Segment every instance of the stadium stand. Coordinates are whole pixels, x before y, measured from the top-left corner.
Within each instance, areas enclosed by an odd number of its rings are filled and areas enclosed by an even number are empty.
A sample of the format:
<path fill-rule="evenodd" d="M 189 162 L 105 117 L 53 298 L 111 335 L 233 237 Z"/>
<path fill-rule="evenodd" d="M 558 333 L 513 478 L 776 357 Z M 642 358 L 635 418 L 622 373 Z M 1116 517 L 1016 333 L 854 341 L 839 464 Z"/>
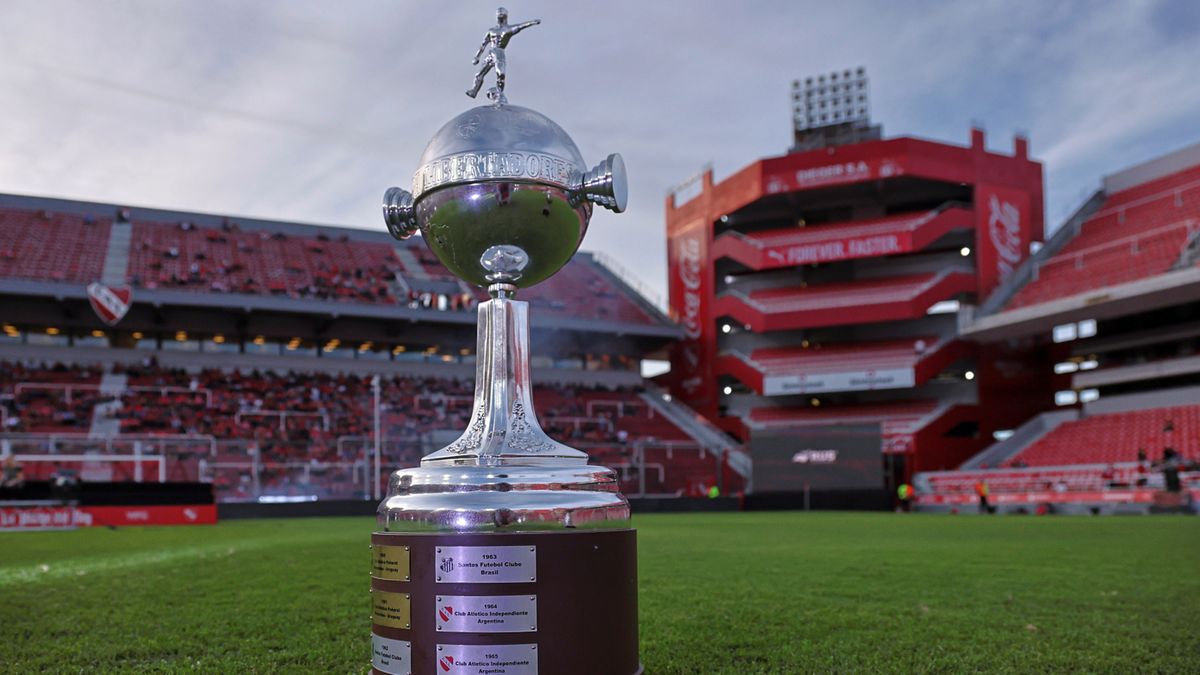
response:
<path fill-rule="evenodd" d="M 168 223 L 140 220 L 134 222 L 126 280 L 135 287 L 190 290 L 199 292 L 282 295 L 286 297 L 459 310 L 468 310 L 487 298 L 485 291 L 459 283 L 424 246 L 353 240 L 345 234 L 306 236 L 246 228 L 231 220 L 218 228 L 198 226 L 188 222 Z M 578 256 L 550 281 L 522 291 L 521 298 L 530 302 L 534 312 L 588 320 L 651 324 L 657 321 L 642 305 L 628 297 L 588 256 Z M 439 290 L 432 292 L 422 289 L 430 282 L 440 282 Z"/>
<path fill-rule="evenodd" d="M 1163 449 L 1171 447 L 1188 459 L 1200 460 L 1200 405 L 1190 405 L 1127 411 L 1087 416 L 1081 419 L 1063 423 L 1012 458 L 1008 465 L 1036 467 L 1088 464 L 1112 464 L 1137 460 L 1139 452 L 1157 458 Z"/>
<path fill-rule="evenodd" d="M 309 469 L 302 488 L 322 497 L 352 493 L 350 473 L 328 469 L 356 464 L 362 469 L 373 414 L 370 377 L 322 373 L 166 369 L 151 364 L 107 371 L 63 366 L 30 367 L 17 363 L 1 363 L 0 401 L 4 401 L 6 431 L 15 434 L 73 433 L 86 436 L 109 419 L 119 422 L 120 435 L 151 442 L 155 436 L 194 439 L 185 452 L 177 453 L 167 473 L 192 481 L 204 477 L 205 467 L 216 467 L 213 476 L 221 500 L 250 499 L 278 488 L 297 495 L 303 491 L 289 479 L 289 470 L 299 466 Z M 659 414 L 632 389 L 584 388 L 558 385 L 535 388 L 535 404 L 547 433 L 589 451 L 594 461 L 609 463 L 621 470 L 630 492 L 647 491 L 656 494 L 698 494 L 715 482 L 718 458 L 698 447 L 687 433 Z M 390 463 L 415 462 L 444 437 L 465 428 L 470 415 L 473 383 L 464 380 L 396 376 L 382 381 L 384 433 Z M 633 452 L 643 452 L 649 476 L 641 484 L 633 462 Z M 259 492 L 253 492 L 247 479 L 253 469 Z M 131 462 L 114 469 L 129 474 Z M 93 437 L 92 451 L 103 442 Z M 97 391 L 103 381 L 109 390 Z"/>
<path fill-rule="evenodd" d="M 971 209 L 952 203 L 937 209 L 915 213 L 905 213 L 858 221 L 809 225 L 799 228 L 791 227 L 744 233 L 732 230 L 720 235 L 714 243 L 713 258 L 728 257 L 753 270 L 762 270 L 830 260 L 870 257 L 924 249 L 951 231 L 972 228 Z"/>
<path fill-rule="evenodd" d="M 103 265 L 111 221 L 83 215 L 0 207 L 0 278 L 27 279 L 82 283 L 93 281 L 99 277 Z"/>
<path fill-rule="evenodd" d="M 809 488 L 834 494 L 896 486 L 918 471 L 952 468 L 979 451 L 999 421 L 983 413 L 1003 394 L 982 378 L 998 372 L 981 363 L 977 346 L 957 338 L 958 326 L 1043 236 L 1041 164 L 1029 158 L 1026 138 L 1015 138 L 1011 155 L 988 149 L 982 129 L 972 129 L 968 146 L 903 137 L 884 139 L 878 126 L 867 136 L 820 133 L 783 155 L 758 159 L 718 182 L 706 170 L 666 199 L 671 309 L 688 330 L 672 354 L 671 393 L 747 444 L 763 474 L 754 483 L 794 496 Z M 875 423 L 880 424 L 883 456 L 877 461 L 858 455 L 857 442 L 847 442 L 842 458 L 811 464 L 789 451 L 788 438 L 824 443 L 851 423 L 859 437 L 873 439 Z"/>
<path fill-rule="evenodd" d="M 532 312 L 598 321 L 613 321 L 623 323 L 646 324 L 655 321 L 644 306 L 616 287 L 597 263 L 578 256 L 547 282 L 522 290 L 520 297 L 530 303 Z M 486 293 L 480 289 L 475 289 L 475 296 L 479 301 L 486 300 Z"/>
<path fill-rule="evenodd" d="M 905 388 L 921 384 L 964 355 L 961 343 L 932 336 L 923 337 L 843 343 L 817 343 L 805 342 L 798 346 L 758 348 L 748 355 L 732 350 L 721 356 L 723 370 L 733 375 L 760 394 L 766 395 L 794 393 L 803 393 L 812 387 L 824 391 Z"/>
<path fill-rule="evenodd" d="M 973 274 L 947 269 L 942 272 L 827 284 L 797 288 L 778 288 L 753 291 L 748 294 L 733 290 L 717 299 L 717 313 L 730 315 L 758 330 L 779 330 L 816 327 L 922 317 L 934 302 L 971 290 L 974 284 Z"/>
<path fill-rule="evenodd" d="M 939 474 L 928 474 L 924 481 L 927 494 L 942 496 L 973 496 L 978 482 L 986 482 L 991 492 L 1018 495 L 1029 493 L 1048 493 L 1061 494 L 1071 492 L 1102 493 L 1109 490 L 1124 490 L 1141 487 L 1162 488 L 1161 474 L 1151 473 L 1150 464 L 1125 462 L 1112 464 L 1046 467 L 1042 468 L 948 472 Z M 1200 472 L 1187 472 L 1186 479 L 1200 488 Z"/>
<path fill-rule="evenodd" d="M 1164 273 L 1179 263 L 1186 244 L 1200 232 L 1200 165 L 1107 196 L 1101 208 L 1083 223 L 1079 233 L 1065 245 L 1059 253 L 1036 266 L 1036 278 L 1019 290 L 1009 303 L 1008 308 L 1019 308 Z"/>
<path fill-rule="evenodd" d="M 133 223 L 128 279 L 133 285 L 148 288 L 179 288 L 214 293 L 258 293 L 283 294 L 292 297 L 394 304 L 401 292 L 394 284 L 400 266 L 391 246 L 382 243 L 351 241 L 346 237 L 298 237 L 279 232 L 244 232 L 233 222 L 220 229 L 202 228 L 186 223 L 175 225 L 138 221 Z"/>
<path fill-rule="evenodd" d="M 420 241 L 396 242 L 379 228 L 371 231 L 0 194 L 0 446 L 27 460 L 30 479 L 46 478 L 56 466 L 78 472 L 87 481 L 211 481 L 222 500 L 370 498 L 373 413 L 372 376 L 382 377 L 381 442 L 385 470 L 415 463 L 463 431 L 472 410 L 476 304 L 487 296 L 452 277 Z M 667 345 L 680 330 L 636 290 L 622 271 L 581 252 L 555 278 L 519 294 L 532 305 L 535 402 L 542 424 L 551 434 L 617 467 L 629 495 L 701 494 L 722 477 L 722 445 L 710 450 L 642 394 L 639 361 Z M 132 287 L 128 312 L 115 317 L 101 315 L 87 285 L 98 281 L 110 288 Z M 724 488 L 739 489 L 729 472 Z"/>

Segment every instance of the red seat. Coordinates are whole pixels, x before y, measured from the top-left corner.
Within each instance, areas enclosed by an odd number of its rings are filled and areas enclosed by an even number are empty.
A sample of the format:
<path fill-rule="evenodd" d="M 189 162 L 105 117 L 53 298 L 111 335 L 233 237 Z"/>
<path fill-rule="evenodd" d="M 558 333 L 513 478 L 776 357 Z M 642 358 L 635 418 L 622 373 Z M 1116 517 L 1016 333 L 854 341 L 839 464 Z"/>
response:
<path fill-rule="evenodd" d="M 108 244 L 111 222 L 72 214 L 4 208 L 0 210 L 0 277 L 85 283 L 100 280 Z"/>
<path fill-rule="evenodd" d="M 1171 447 L 1190 459 L 1200 458 L 1200 404 L 1132 411 L 1091 416 L 1062 424 L 1019 453 L 1012 461 L 1031 466 L 1061 466 L 1079 464 L 1108 464 L 1136 461 L 1139 448 L 1144 450 L 1151 459 L 1159 459 L 1164 448 Z"/>
<path fill-rule="evenodd" d="M 1079 233 L 1064 246 L 1062 250 L 1037 268 L 1036 277 L 1015 294 L 1007 307 L 1018 308 L 1076 295 L 1091 290 L 1138 280 L 1167 272 L 1178 261 L 1189 236 L 1200 229 L 1200 165 L 1108 196 L 1101 208 L 1083 224 Z"/>

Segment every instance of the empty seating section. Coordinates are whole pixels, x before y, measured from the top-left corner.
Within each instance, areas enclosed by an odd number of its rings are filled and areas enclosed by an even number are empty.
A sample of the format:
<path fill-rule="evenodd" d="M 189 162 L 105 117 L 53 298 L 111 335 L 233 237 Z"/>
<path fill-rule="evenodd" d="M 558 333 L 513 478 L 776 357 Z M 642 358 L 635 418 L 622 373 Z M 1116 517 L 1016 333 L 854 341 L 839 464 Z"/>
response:
<path fill-rule="evenodd" d="M 750 355 L 751 364 L 766 375 L 779 375 L 912 368 L 921 358 L 935 349 L 939 341 L 935 336 L 859 343 L 835 343 L 805 347 L 801 346 L 756 349 Z"/>
<path fill-rule="evenodd" d="M 232 222 L 219 228 L 198 227 L 190 224 L 137 221 L 133 225 L 127 276 L 133 285 L 146 288 L 169 288 L 221 293 L 271 294 L 292 297 L 417 306 L 423 282 L 456 280 L 423 244 L 409 246 L 403 262 L 390 243 L 352 240 L 345 236 L 307 236 L 244 230 Z M 555 315 L 581 319 L 646 324 L 659 322 L 622 288 L 612 281 L 589 260 L 576 258 L 550 280 L 522 291 L 519 297 L 530 302 L 537 315 Z M 474 305 L 454 295 L 445 306 L 450 309 L 469 309 Z M 475 302 L 488 299 L 484 289 L 474 289 Z M 414 287 L 406 297 L 404 285 Z M 407 269 L 418 264 L 421 270 Z"/>
<path fill-rule="evenodd" d="M 824 284 L 799 289 L 793 288 L 772 289 L 751 292 L 749 296 L 751 304 L 761 307 L 764 312 L 796 312 L 822 310 L 836 308 L 910 301 L 936 280 L 937 274 L 918 274 L 879 279 Z"/>
<path fill-rule="evenodd" d="M 1138 461 L 1138 450 L 1143 450 L 1150 460 L 1160 459 L 1164 448 L 1173 448 L 1187 459 L 1200 460 L 1200 405 L 1192 405 L 1124 412 L 1090 416 L 1060 425 L 1019 453 L 1008 463 L 1033 467 L 1085 464 L 1109 464 Z"/>
<path fill-rule="evenodd" d="M 422 273 L 428 278 L 436 280 L 448 281 L 452 281 L 456 279 L 440 262 L 437 258 L 422 241 L 417 240 L 415 245 L 409 245 L 408 249 L 420 264 Z"/>
<path fill-rule="evenodd" d="M 109 239 L 110 222 L 78 215 L 16 209 L 0 208 L 0 278 L 10 278 L 80 283 L 89 283 L 100 279 Z"/>
<path fill-rule="evenodd" d="M 1038 266 L 1035 278 L 1019 291 L 1009 303 L 1010 308 L 1024 307 L 1085 292 L 1090 290 L 1138 280 L 1167 272 L 1176 264 L 1190 235 L 1200 230 L 1200 166 L 1110 195 L 1099 210 L 1083 224 L 1078 234 L 1066 244 L 1060 252 Z"/>
<path fill-rule="evenodd" d="M 149 288 L 174 288 L 223 293 L 259 293 L 284 295 L 292 297 L 387 303 L 396 302 L 395 275 L 400 266 L 391 247 L 386 244 L 325 237 L 302 237 L 263 231 L 243 232 L 235 224 L 218 228 L 201 228 L 185 224 L 170 225 L 160 223 L 134 222 L 128 268 L 128 278 L 134 285 Z"/>
<path fill-rule="evenodd" d="M 746 239 L 763 248 L 810 245 L 824 242 L 909 232 L 928 220 L 933 216 L 933 212 L 921 212 L 916 214 L 902 214 L 873 219 L 826 225 L 818 225 L 799 228 L 793 227 L 770 230 L 744 235 Z"/>
<path fill-rule="evenodd" d="M 1059 467 L 1051 469 L 959 471 L 927 474 L 927 481 L 932 493 L 944 495 L 976 495 L 976 485 L 981 482 L 986 483 L 990 493 L 1019 493 L 1053 491 L 1094 491 L 1117 486 L 1135 487 L 1149 482 L 1146 472 L 1135 464 L 1110 467 L 1103 466 Z"/>
<path fill-rule="evenodd" d="M 953 205 L 933 210 L 903 213 L 851 221 L 799 225 L 746 233 L 733 230 L 723 233 L 716 239 L 712 251 L 713 259 L 728 257 L 753 270 L 761 270 L 850 259 L 886 256 L 919 250 L 938 240 L 948 232 L 958 229 L 971 229 L 973 216 L 969 209 Z"/>
<path fill-rule="evenodd" d="M 127 368 L 125 391 L 101 394 L 95 390 L 102 377 L 98 369 L 28 368 L 18 364 L 0 363 L 0 414 L 7 432 L 89 432 L 94 416 L 115 419 L 122 434 L 207 437 L 215 438 L 215 454 L 203 443 L 180 461 L 196 463 L 201 458 L 215 466 L 236 467 L 234 471 L 216 472 L 214 481 L 222 495 L 234 499 L 248 495 L 249 486 L 244 478 L 251 461 L 257 461 L 269 486 L 290 489 L 296 466 L 319 465 L 330 469 L 359 461 L 370 446 L 373 417 L 370 377 L 328 374 L 165 370 L 154 366 Z M 594 461 L 625 466 L 626 490 L 639 488 L 636 472 L 632 472 L 634 447 L 645 449 L 648 464 L 662 465 L 645 485 L 648 492 L 686 494 L 689 485 L 703 478 L 712 486 L 717 468 L 716 457 L 696 448 L 685 432 L 658 414 L 634 391 L 555 386 L 535 388 L 535 406 L 548 433 L 566 443 L 587 450 Z M 434 446 L 433 433 L 464 430 L 471 415 L 473 383 L 451 379 L 391 377 L 382 380 L 383 424 L 387 467 L 413 464 Z M 69 405 L 63 384 L 92 385 L 88 392 L 73 392 Z M 108 404 L 97 413 L 97 404 Z"/>
<path fill-rule="evenodd" d="M 550 279 L 519 292 L 517 298 L 530 302 L 531 312 L 537 315 L 550 315 L 591 320 L 641 324 L 653 324 L 657 321 L 625 292 L 610 281 L 605 274 L 595 267 L 599 264 L 578 256 Z M 479 288 L 476 295 L 481 301 L 487 298 L 486 292 Z"/>
<path fill-rule="evenodd" d="M 20 363 L 0 363 L 0 431 L 40 433 L 75 433 L 88 431 L 92 421 L 92 410 L 101 397 L 93 388 L 100 382 L 101 373 L 97 369 L 70 368 L 63 366 L 48 368 L 27 367 Z M 71 384 L 92 385 L 80 391 L 69 390 Z M 23 386 L 18 390 L 21 383 L 37 383 L 38 386 Z M 5 407 L 15 409 L 6 414 Z"/>

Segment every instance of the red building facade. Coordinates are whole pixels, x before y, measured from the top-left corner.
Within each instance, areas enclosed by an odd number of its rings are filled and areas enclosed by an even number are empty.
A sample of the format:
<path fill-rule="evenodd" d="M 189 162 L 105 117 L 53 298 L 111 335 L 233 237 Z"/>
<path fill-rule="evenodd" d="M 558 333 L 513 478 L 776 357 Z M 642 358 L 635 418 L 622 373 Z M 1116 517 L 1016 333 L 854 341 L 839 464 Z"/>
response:
<path fill-rule="evenodd" d="M 983 131 L 974 130 L 968 147 L 906 137 L 818 149 L 758 160 L 717 184 L 706 171 L 698 195 L 681 204 L 672 195 L 666 200 L 670 307 L 687 334 L 674 348 L 670 379 L 674 395 L 744 439 L 753 428 L 810 424 L 862 417 L 882 422 L 885 450 L 907 455 L 908 470 L 959 461 L 995 429 L 1023 414 L 1000 404 L 995 414 L 981 415 L 990 404 L 990 386 L 1010 397 L 1010 384 L 983 380 L 999 371 L 989 363 L 977 368 L 977 347 L 958 340 L 958 313 L 983 300 L 1029 253 L 1031 243 L 1043 238 L 1042 166 L 1028 157 L 1027 140 L 1017 137 L 1012 155 L 986 150 Z"/>

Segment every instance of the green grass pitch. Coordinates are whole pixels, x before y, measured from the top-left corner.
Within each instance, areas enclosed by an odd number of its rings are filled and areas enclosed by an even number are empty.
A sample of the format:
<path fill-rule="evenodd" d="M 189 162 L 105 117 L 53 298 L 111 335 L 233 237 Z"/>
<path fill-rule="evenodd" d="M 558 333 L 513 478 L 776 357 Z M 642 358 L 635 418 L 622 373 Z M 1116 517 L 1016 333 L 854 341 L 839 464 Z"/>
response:
<path fill-rule="evenodd" d="M 649 673 L 938 672 L 987 671 L 1028 672 L 1200 672 L 1200 519 L 1183 517 L 999 518 L 880 514 L 731 513 L 636 516 L 640 553 L 641 655 Z M 209 527 L 101 529 L 0 535 L 0 673 L 145 671 L 150 672 L 365 672 L 369 661 L 368 537 L 372 519 L 236 520 Z"/>

